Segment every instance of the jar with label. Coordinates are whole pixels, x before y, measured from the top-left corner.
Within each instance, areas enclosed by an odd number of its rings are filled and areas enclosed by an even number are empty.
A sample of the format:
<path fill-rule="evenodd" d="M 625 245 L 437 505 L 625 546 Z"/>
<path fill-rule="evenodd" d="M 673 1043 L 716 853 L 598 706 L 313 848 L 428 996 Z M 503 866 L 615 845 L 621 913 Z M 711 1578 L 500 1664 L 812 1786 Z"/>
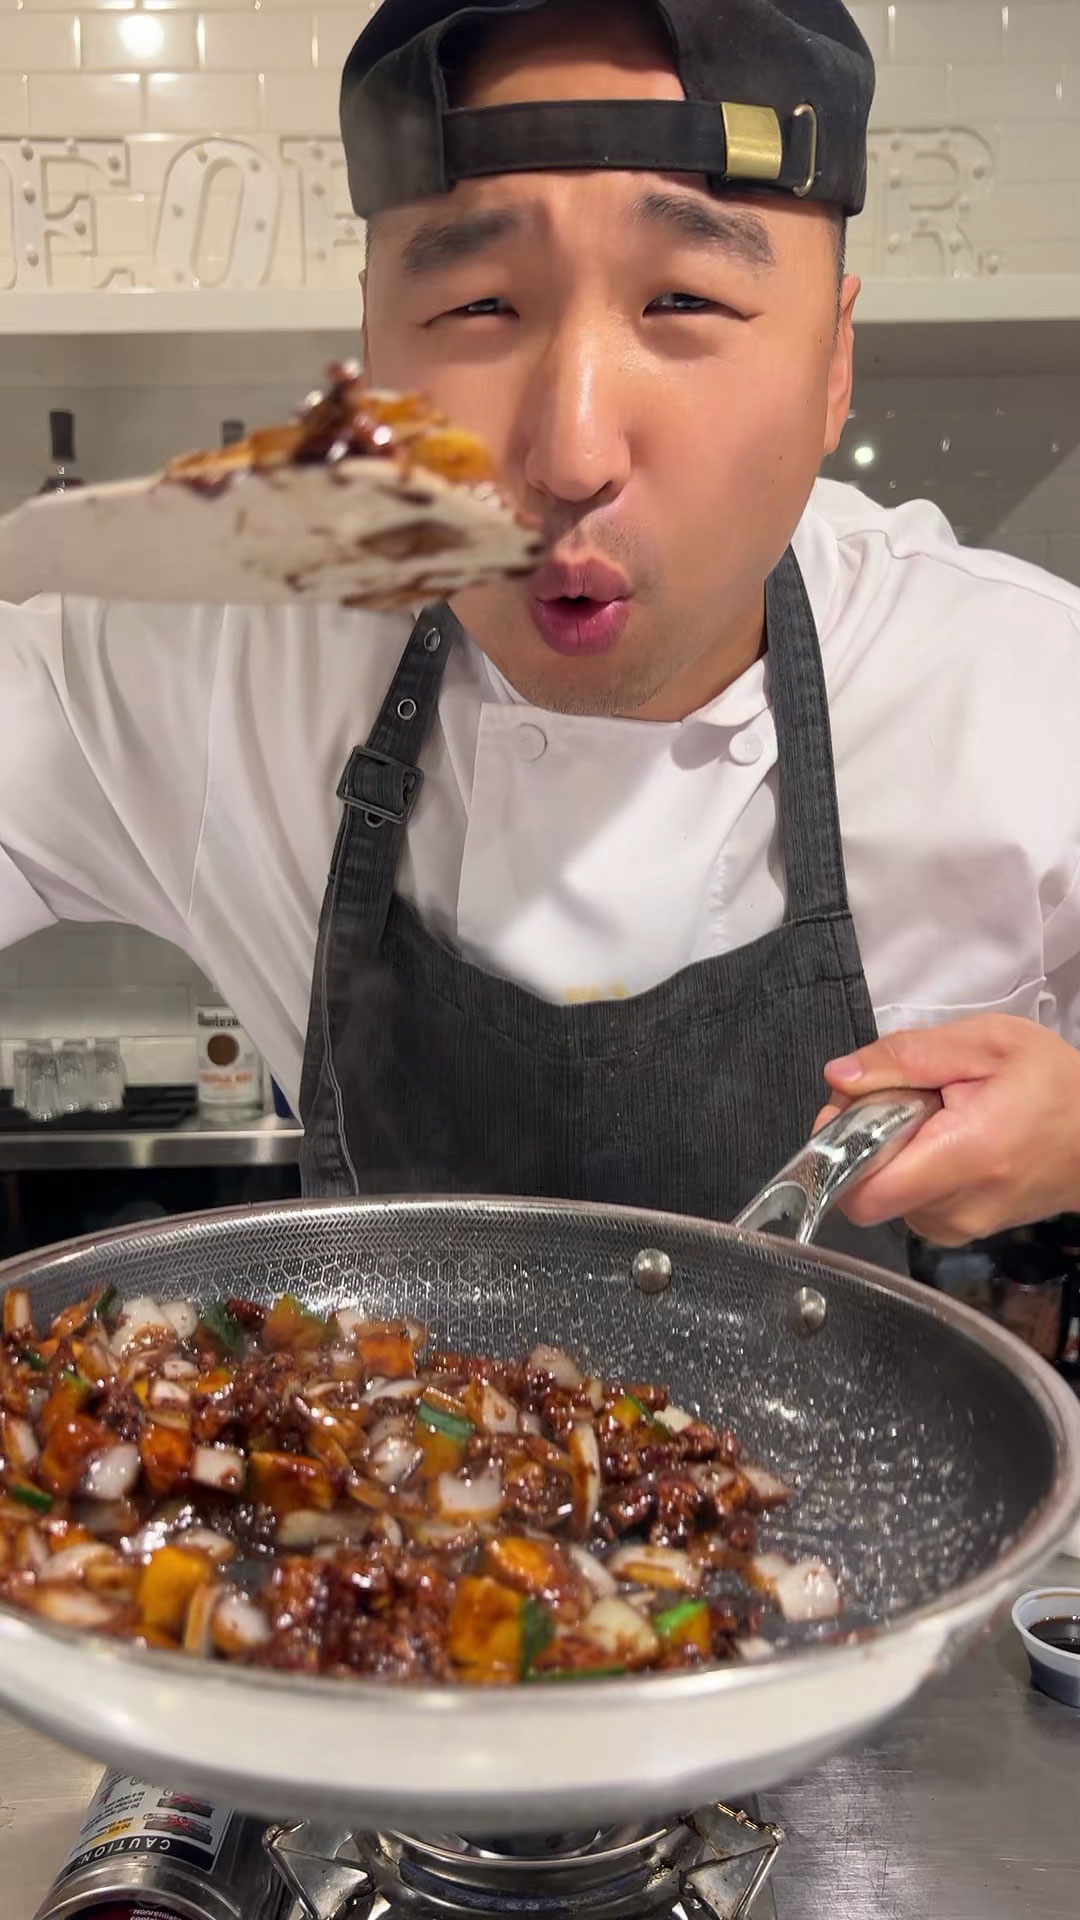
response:
<path fill-rule="evenodd" d="M 262 1060 L 234 1012 L 222 1001 L 208 1001 L 195 1008 L 198 1092 L 200 1109 L 212 1117 L 261 1114 L 264 1104 L 264 1077 Z"/>

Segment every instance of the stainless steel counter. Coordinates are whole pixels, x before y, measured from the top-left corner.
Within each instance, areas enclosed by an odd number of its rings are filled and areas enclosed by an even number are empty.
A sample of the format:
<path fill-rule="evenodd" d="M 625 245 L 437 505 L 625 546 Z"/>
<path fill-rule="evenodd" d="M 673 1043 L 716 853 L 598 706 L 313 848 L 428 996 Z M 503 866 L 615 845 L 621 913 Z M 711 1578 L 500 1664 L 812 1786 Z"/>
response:
<path fill-rule="evenodd" d="M 866 1744 L 833 1759 L 800 1783 L 759 1798 L 762 1814 L 783 1824 L 788 1834 L 760 1920 L 774 1907 L 776 1920 L 1075 1920 L 1080 1910 L 1080 1716 L 1030 1688 L 1026 1657 L 1008 1622 L 995 1637 Z M 0 1716 L 0 1908 L 4 1920 L 30 1920 L 94 1790 L 98 1768 Z M 1046 1570 L 1046 1583 L 1080 1584 L 1080 1560 L 1062 1558 Z"/>
<path fill-rule="evenodd" d="M 65 1131 L 53 1127 L 0 1134 L 0 1173 L 61 1170 L 183 1168 L 294 1165 L 299 1159 L 302 1129 L 298 1123 L 270 1115 L 250 1121 L 214 1123 L 197 1114 L 175 1127 L 158 1132 L 138 1130 Z"/>

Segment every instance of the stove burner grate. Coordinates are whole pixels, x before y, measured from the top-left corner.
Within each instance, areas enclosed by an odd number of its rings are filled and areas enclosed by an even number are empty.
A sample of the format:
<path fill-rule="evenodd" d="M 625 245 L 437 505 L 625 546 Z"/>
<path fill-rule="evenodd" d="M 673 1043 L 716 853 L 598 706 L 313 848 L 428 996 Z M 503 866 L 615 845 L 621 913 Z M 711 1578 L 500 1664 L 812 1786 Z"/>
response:
<path fill-rule="evenodd" d="M 288 1920 L 663 1920 L 770 1920 L 766 1883 L 784 1835 L 776 1826 L 758 1824 L 744 1812 L 713 1805 L 671 1824 L 598 1828 L 556 1835 L 503 1836 L 468 1840 L 452 1835 L 411 1836 L 397 1832 L 351 1835 L 306 1823 L 271 1829 L 265 1842 L 295 1903 Z"/>

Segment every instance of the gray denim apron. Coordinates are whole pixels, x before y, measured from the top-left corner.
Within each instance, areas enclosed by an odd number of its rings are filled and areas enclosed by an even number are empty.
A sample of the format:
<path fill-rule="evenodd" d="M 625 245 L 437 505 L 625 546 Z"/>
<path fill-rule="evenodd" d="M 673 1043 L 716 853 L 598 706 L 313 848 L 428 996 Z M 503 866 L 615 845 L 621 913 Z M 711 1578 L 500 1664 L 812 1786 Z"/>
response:
<path fill-rule="evenodd" d="M 428 607 L 417 623 L 367 745 L 354 750 L 341 781 L 343 815 L 321 919 L 301 1095 L 304 1188 L 309 1195 L 338 1196 L 410 1191 L 519 1194 L 636 1205 L 729 1219 L 804 1140 L 824 1099 L 823 1064 L 874 1040 L 877 1029 L 847 900 L 826 689 L 813 616 L 796 558 L 790 550 L 766 586 L 771 697 L 778 742 L 779 809 L 788 898 L 784 923 L 747 947 L 693 964 L 656 988 L 627 1000 L 561 1007 L 479 969 L 428 933 L 393 889 L 410 814 L 422 781 L 420 754 L 436 715 L 444 668 L 461 629 L 447 606 Z M 883 1264 L 903 1264 L 896 1232 L 858 1233 L 838 1220 L 830 1238 Z"/>

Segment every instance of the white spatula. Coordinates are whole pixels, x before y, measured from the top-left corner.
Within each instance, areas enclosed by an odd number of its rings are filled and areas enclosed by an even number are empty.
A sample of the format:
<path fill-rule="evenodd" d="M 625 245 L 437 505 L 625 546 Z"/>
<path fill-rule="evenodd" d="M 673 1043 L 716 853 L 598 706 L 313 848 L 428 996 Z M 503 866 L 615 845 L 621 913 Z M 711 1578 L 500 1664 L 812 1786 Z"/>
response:
<path fill-rule="evenodd" d="M 516 515 L 496 484 L 484 443 L 431 412 L 422 396 L 379 393 L 364 388 L 357 365 L 332 366 L 328 391 L 312 396 L 294 423 L 257 431 L 227 450 L 183 457 L 157 476 L 39 497 L 0 521 L 0 598 L 17 601 L 48 591 L 111 599 L 210 604 L 324 601 L 383 607 L 448 596 L 465 585 L 530 570 L 542 550 L 536 530 Z"/>

